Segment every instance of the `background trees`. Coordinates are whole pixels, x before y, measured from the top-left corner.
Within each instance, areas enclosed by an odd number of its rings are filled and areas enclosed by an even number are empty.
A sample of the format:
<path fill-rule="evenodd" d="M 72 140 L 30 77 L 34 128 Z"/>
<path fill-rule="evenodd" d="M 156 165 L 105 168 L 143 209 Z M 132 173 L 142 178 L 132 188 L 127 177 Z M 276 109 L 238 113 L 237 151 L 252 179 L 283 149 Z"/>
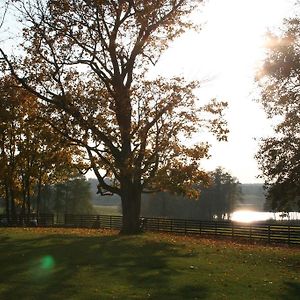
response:
<path fill-rule="evenodd" d="M 8 220 L 15 218 L 17 211 L 23 215 L 28 215 L 31 211 L 39 212 L 41 199 L 41 194 L 45 185 L 53 184 L 60 181 L 64 181 L 71 176 L 78 173 L 78 168 L 84 167 L 83 166 L 81 153 L 76 146 L 72 145 L 56 133 L 50 125 L 45 122 L 43 116 L 40 111 L 40 105 L 37 101 L 37 98 L 24 89 L 19 86 L 11 76 L 1 77 L 0 84 L 0 143 L 1 147 L 0 156 L 0 196 L 5 199 L 6 213 Z"/>
<path fill-rule="evenodd" d="M 237 204 L 242 202 L 242 193 L 239 184 L 238 180 L 220 167 L 211 173 L 212 182 L 210 186 L 202 189 L 199 200 L 199 204 L 200 208 L 201 218 L 210 219 L 214 217 L 220 220 L 221 219 L 228 218 L 232 212 L 236 209 Z"/>
<path fill-rule="evenodd" d="M 277 122 L 274 137 L 262 140 L 261 147 L 257 155 L 258 162 L 266 180 L 268 207 L 273 210 L 290 211 L 300 209 L 300 117 L 300 22 L 299 18 L 295 18 L 286 20 L 284 28 L 280 35 L 272 34 L 269 35 L 269 39 L 268 56 L 261 71 L 258 75 L 261 88 L 262 88 L 261 101 L 269 118 L 274 118 Z"/>
<path fill-rule="evenodd" d="M 11 72 L 25 88 L 41 100 L 53 127 L 68 139 L 86 149 L 93 170 L 99 182 L 99 191 L 104 194 L 108 192 L 120 195 L 122 200 L 123 222 L 123 233 L 134 233 L 139 231 L 139 220 L 142 190 L 154 191 L 165 189 L 174 190 L 178 193 L 196 197 L 198 192 L 194 183 L 208 183 L 208 176 L 200 167 L 200 159 L 207 156 L 208 145 L 204 143 L 190 146 L 188 141 L 204 124 L 193 90 L 199 85 L 195 82 L 186 82 L 181 78 L 166 80 L 159 78 L 152 80 L 147 79 L 147 71 L 151 64 L 155 64 L 161 53 L 174 38 L 193 26 L 187 17 L 201 1 L 191 0 L 145 1 L 141 0 L 119 1 L 52 0 L 48 1 L 33 0 L 16 2 L 24 27 L 22 48 L 25 54 L 21 61 L 8 56 L 1 50 L 2 56 Z M 201 109 L 216 116 L 211 122 L 212 130 L 221 139 L 226 139 L 227 131 L 222 120 L 222 109 L 227 104 L 215 102 Z M 108 184 L 107 177 L 111 179 Z"/>
<path fill-rule="evenodd" d="M 231 214 L 242 201 L 242 194 L 239 182 L 226 171 L 219 167 L 214 171 L 210 173 L 211 181 L 208 187 L 200 186 L 200 195 L 197 201 L 186 198 L 182 196 L 175 196 L 165 192 L 143 197 L 143 204 L 142 211 L 143 215 L 150 216 L 175 217 L 176 218 L 210 220 L 214 218 L 220 220 L 229 218 Z"/>
<path fill-rule="evenodd" d="M 43 190 L 41 195 L 44 200 L 41 205 L 41 212 L 54 213 L 58 217 L 65 214 L 86 214 L 95 213 L 92 204 L 91 200 L 92 198 L 91 194 L 90 183 L 86 180 L 84 176 L 76 176 L 65 181 L 50 185 L 45 186 Z"/>

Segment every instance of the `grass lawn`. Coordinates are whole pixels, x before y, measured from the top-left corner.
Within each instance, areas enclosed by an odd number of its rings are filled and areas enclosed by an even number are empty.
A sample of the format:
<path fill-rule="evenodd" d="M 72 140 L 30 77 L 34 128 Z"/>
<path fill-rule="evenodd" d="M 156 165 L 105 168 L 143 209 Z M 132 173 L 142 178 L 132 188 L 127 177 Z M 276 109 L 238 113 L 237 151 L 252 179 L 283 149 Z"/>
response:
<path fill-rule="evenodd" d="M 259 299 L 300 299 L 300 248 L 294 248 L 239 244 L 228 241 L 220 241 L 151 233 L 132 237 L 120 236 L 115 232 L 77 229 L 34 228 L 28 229 L 0 228 L 0 300 L 49 299 L 161 299 Z"/>
<path fill-rule="evenodd" d="M 97 205 L 93 205 L 94 209 L 96 214 L 107 215 L 112 215 L 116 216 L 121 215 L 120 208 L 119 206 L 113 206 Z"/>

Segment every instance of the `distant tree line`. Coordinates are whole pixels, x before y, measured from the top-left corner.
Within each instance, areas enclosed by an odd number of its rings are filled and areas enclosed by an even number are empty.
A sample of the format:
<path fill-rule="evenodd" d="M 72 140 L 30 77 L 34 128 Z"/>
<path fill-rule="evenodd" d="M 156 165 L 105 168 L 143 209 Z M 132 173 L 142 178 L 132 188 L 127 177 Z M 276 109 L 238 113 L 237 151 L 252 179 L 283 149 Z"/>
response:
<path fill-rule="evenodd" d="M 69 179 L 67 181 L 51 185 L 44 186 L 41 197 L 43 200 L 40 206 L 40 212 L 45 213 L 53 213 L 57 215 L 66 214 L 90 214 L 95 213 L 91 199 L 92 199 L 90 184 L 85 177 L 81 176 L 77 176 Z"/>
<path fill-rule="evenodd" d="M 172 217 L 175 218 L 198 219 L 208 220 L 211 219 L 227 219 L 241 201 L 242 203 L 242 195 L 240 185 L 237 179 L 233 177 L 227 172 L 221 168 L 217 168 L 216 170 L 210 173 L 211 183 L 209 187 L 199 187 L 200 191 L 200 197 L 196 200 L 170 194 L 166 192 L 162 192 L 151 195 L 144 195 L 142 203 L 142 214 L 146 216 Z"/>

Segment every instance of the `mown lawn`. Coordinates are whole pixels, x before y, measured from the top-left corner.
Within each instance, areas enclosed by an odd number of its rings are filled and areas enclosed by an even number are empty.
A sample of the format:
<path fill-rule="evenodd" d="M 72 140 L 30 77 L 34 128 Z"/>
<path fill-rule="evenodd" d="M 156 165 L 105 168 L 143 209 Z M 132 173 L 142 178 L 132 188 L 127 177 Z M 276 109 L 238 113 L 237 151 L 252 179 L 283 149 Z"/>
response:
<path fill-rule="evenodd" d="M 94 209 L 96 214 L 107 215 L 112 215 L 117 216 L 121 215 L 120 208 L 119 206 L 113 206 L 97 205 L 93 205 Z"/>
<path fill-rule="evenodd" d="M 228 241 L 220 241 L 162 234 L 149 234 L 128 237 L 120 236 L 115 232 L 107 231 L 68 229 L 46 229 L 34 228 L 30 229 L 0 228 L 0 300 L 29 299 L 193 299 L 300 299 L 300 248 L 294 248 L 239 244 Z"/>

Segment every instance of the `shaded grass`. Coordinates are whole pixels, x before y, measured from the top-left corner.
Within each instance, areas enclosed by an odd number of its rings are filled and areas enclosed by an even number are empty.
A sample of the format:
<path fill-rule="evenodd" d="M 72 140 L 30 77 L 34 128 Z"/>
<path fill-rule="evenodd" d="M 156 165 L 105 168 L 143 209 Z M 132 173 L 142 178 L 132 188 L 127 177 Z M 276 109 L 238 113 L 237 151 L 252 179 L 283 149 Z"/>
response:
<path fill-rule="evenodd" d="M 140 299 L 299 299 L 300 289 L 300 248 L 267 247 L 256 245 L 245 245 L 228 242 L 175 236 L 163 234 L 148 234 L 128 237 L 119 235 L 115 232 L 109 231 L 70 229 L 42 229 L 36 228 L 28 229 L 0 228 L 0 299 Z"/>

